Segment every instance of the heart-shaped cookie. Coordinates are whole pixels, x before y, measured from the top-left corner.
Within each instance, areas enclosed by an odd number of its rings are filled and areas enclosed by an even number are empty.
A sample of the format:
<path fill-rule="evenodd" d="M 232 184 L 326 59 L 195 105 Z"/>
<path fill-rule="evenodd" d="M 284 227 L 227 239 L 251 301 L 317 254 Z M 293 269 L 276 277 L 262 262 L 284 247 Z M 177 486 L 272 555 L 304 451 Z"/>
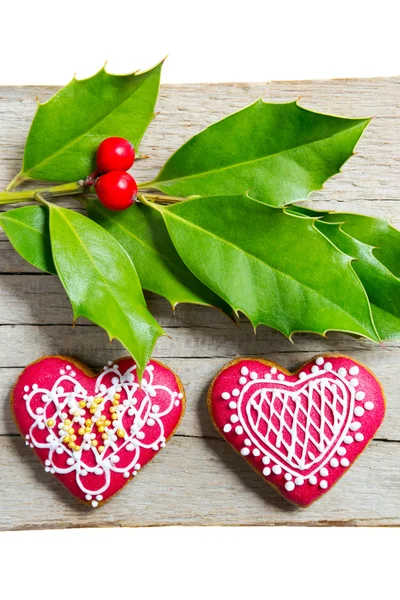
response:
<path fill-rule="evenodd" d="M 98 375 L 83 364 L 69 357 L 55 356 L 42 358 L 26 367 L 17 380 L 11 395 L 11 408 L 20 433 L 45 466 L 45 470 L 51 473 L 65 485 L 73 495 L 95 507 L 111 498 L 118 491 L 148 463 L 167 442 L 178 426 L 185 409 L 184 390 L 178 377 L 167 367 L 156 361 L 150 361 L 147 365 L 140 384 L 137 379 L 135 362 L 130 358 L 123 358 L 108 364 Z"/>
<path fill-rule="evenodd" d="M 208 404 L 212 420 L 220 433 L 251 465 L 267 482 L 271 484 L 288 500 L 300 506 L 307 506 L 329 490 L 348 469 L 373 437 L 381 423 L 385 412 L 385 401 L 383 391 L 378 381 L 366 367 L 346 356 L 338 355 L 321 355 L 304 364 L 294 375 L 275 363 L 259 359 L 237 359 L 225 366 L 217 375 L 211 385 L 208 395 Z"/>

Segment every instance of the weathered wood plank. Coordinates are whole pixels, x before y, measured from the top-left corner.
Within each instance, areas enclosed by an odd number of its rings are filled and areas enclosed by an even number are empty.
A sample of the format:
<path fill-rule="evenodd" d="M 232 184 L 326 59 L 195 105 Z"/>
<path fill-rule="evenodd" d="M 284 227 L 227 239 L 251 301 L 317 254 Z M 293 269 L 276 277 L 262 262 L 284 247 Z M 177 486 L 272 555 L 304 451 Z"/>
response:
<path fill-rule="evenodd" d="M 1 474 L 0 501 L 0 529 L 17 529 L 114 526 L 143 526 L 187 524 L 194 525 L 260 525 L 273 523 L 279 525 L 400 525 L 400 470 L 392 468 L 400 459 L 400 443 L 373 442 L 345 477 L 324 497 L 306 509 L 296 508 L 282 499 L 222 440 L 174 436 L 170 443 L 140 474 L 137 479 L 129 484 L 105 506 L 97 510 L 81 505 L 52 477 L 48 475 L 20 438 L 0 438 L 0 466 Z"/>
<path fill-rule="evenodd" d="M 306 334 L 295 336 L 295 346 L 277 332 L 261 327 L 255 337 L 250 325 L 244 321 L 239 330 L 220 312 L 201 307 L 181 306 L 173 314 L 167 302 L 151 294 L 147 296 L 150 308 L 169 336 L 158 341 L 155 355 L 179 373 L 185 385 L 188 399 L 187 412 L 178 433 L 167 447 L 141 475 L 104 508 L 93 512 L 79 505 L 44 470 L 18 436 L 9 414 L 8 399 L 11 387 L 21 368 L 41 355 L 58 353 L 74 355 L 95 367 L 126 353 L 118 342 L 109 343 L 104 331 L 82 319 L 74 330 L 71 326 L 71 310 L 60 283 L 53 277 L 41 274 L 15 254 L 4 234 L 0 233 L 0 479 L 0 529 L 121 525 L 206 524 L 302 524 L 400 525 L 400 406 L 397 380 L 400 357 L 400 343 L 392 342 L 380 347 L 365 340 L 356 340 L 340 334 L 330 334 L 327 339 Z M 345 478 L 324 498 L 305 511 L 285 504 L 217 435 L 208 416 L 205 401 L 206 390 L 215 373 L 235 355 L 267 356 L 292 370 L 319 352 L 341 352 L 353 356 L 371 368 L 383 383 L 388 399 L 387 416 L 375 440 Z M 190 85 L 162 87 L 158 107 L 160 114 L 147 131 L 142 149 L 153 158 L 136 163 L 134 171 L 139 182 L 152 179 L 169 155 L 190 136 L 214 121 L 262 96 L 267 100 L 281 102 L 301 97 L 300 104 L 312 109 L 350 116 L 376 116 L 357 148 L 357 153 L 345 166 L 342 172 L 327 183 L 324 190 L 313 195 L 311 205 L 317 208 L 358 212 L 386 218 L 400 228 L 400 78 L 298 82 L 272 82 L 268 84 Z M 25 137 L 35 110 L 35 96 L 46 101 L 57 88 L 0 88 L 0 189 L 19 171 Z M 77 206 L 74 200 L 68 198 L 61 201 L 65 206 Z"/>

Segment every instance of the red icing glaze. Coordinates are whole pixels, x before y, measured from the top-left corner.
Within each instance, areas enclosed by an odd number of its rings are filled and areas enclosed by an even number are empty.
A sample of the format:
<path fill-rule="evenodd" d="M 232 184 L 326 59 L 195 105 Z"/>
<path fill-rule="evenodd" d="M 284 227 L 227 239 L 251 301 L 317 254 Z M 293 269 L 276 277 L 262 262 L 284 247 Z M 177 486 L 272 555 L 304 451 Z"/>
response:
<path fill-rule="evenodd" d="M 53 473 L 77 498 L 95 506 L 109 499 L 125 485 L 138 471 L 152 459 L 174 433 L 184 412 L 185 402 L 182 384 L 175 374 L 165 366 L 155 361 L 149 362 L 143 375 L 141 390 L 137 380 L 135 362 L 130 358 L 124 358 L 114 362 L 98 374 L 92 373 L 83 365 L 67 357 L 47 357 L 29 365 L 21 374 L 13 390 L 11 402 L 15 419 L 22 435 L 49 472 Z M 109 424 L 102 433 L 95 424 L 88 427 L 89 431 L 79 433 L 80 428 L 86 426 L 85 421 L 90 418 L 96 422 L 101 420 L 102 414 Z M 77 435 L 74 443 L 81 448 L 77 451 L 67 445 L 72 441 L 63 441 L 63 435 Z M 67 419 L 71 420 L 72 434 L 58 426 Z M 93 403 L 93 397 L 103 399 L 98 406 Z M 89 412 L 97 406 L 97 416 Z M 86 407 L 79 406 L 79 401 L 85 401 Z M 97 448 L 92 445 L 92 441 L 97 441 Z M 103 434 L 108 435 L 107 440 L 102 439 Z M 99 448 L 103 445 L 105 449 L 100 453 Z M 112 419 L 113 414 L 117 415 L 117 419 Z M 119 435 L 121 429 L 125 437 Z"/>
<path fill-rule="evenodd" d="M 255 359 L 238 359 L 223 369 L 214 380 L 209 391 L 208 401 L 210 413 L 216 427 L 224 438 L 237 450 L 266 481 L 271 484 L 288 500 L 300 506 L 307 506 L 328 491 L 348 469 L 374 436 L 384 417 L 385 401 L 382 389 L 378 381 L 369 370 L 359 363 L 345 356 L 325 355 L 315 358 L 301 367 L 297 373 L 291 374 L 277 364 Z"/>

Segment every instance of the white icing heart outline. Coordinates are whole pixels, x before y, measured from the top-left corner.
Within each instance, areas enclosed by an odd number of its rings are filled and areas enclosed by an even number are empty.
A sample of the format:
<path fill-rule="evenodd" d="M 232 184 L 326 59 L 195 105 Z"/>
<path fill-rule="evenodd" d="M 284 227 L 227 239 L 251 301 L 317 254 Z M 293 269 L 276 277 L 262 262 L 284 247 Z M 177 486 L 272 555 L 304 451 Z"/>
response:
<path fill-rule="evenodd" d="M 136 364 L 121 374 L 118 364 L 114 364 L 105 369 L 96 379 L 94 396 L 89 396 L 80 383 L 74 378 L 75 374 L 70 366 L 65 367 L 74 375 L 63 373 L 53 385 L 51 390 L 40 388 L 37 384 L 33 384 L 31 392 L 24 395 L 27 411 L 33 422 L 26 437 L 31 447 L 48 448 L 49 453 L 45 463 L 46 471 L 65 475 L 76 470 L 76 482 L 89 501 L 95 494 L 97 499 L 91 503 L 96 506 L 102 499 L 101 494 L 108 489 L 111 478 L 111 471 L 130 476 L 132 468 L 140 469 L 138 462 L 140 454 L 140 448 L 153 449 L 163 447 L 166 441 L 162 418 L 171 411 L 179 395 L 163 385 L 153 385 L 153 367 L 150 363 L 145 370 L 147 379 L 142 379 L 142 388 L 146 393 L 141 402 L 139 410 L 134 409 L 131 401 L 139 387 L 134 375 Z M 82 449 L 78 452 L 71 450 L 64 444 L 59 436 L 54 435 L 54 430 L 46 424 L 46 409 L 51 404 L 55 404 L 56 408 L 54 415 L 61 419 L 61 414 L 70 408 L 68 403 L 73 395 L 76 401 L 101 396 L 104 401 L 98 405 L 100 413 L 105 403 L 111 400 L 118 389 L 126 392 L 128 403 L 122 407 L 119 420 L 115 422 L 114 432 L 120 428 L 126 433 L 127 439 L 106 457 L 98 453 L 94 448 L 90 448 L 95 458 L 96 463 L 93 467 L 81 460 Z M 150 415 L 160 429 L 160 434 L 157 439 L 150 444 L 146 444 L 136 437 L 146 423 Z M 93 473 L 100 468 L 104 471 L 106 483 L 97 490 L 86 489 L 82 480 L 89 471 Z M 171 399 L 168 407 L 162 412 L 153 412 L 152 398 L 156 398 L 157 390 L 162 390 L 168 393 Z M 122 468 L 118 467 L 111 459 L 119 454 L 124 447 L 129 444 L 134 445 L 131 462 Z M 129 433 L 123 424 L 123 417 L 130 408 L 136 411 L 135 420 L 139 413 L 142 422 Z M 57 448 L 61 448 L 74 463 L 66 468 L 57 467 L 54 463 L 53 456 Z M 48 401 L 43 404 L 43 411 L 39 414 L 31 409 L 30 402 L 38 393 L 48 397 Z M 45 443 L 37 441 L 33 433 L 37 427 L 42 430 L 47 429 L 48 435 Z M 59 393 L 58 389 L 66 380 L 74 385 L 74 392 Z M 107 388 L 102 382 L 103 377 L 108 374 L 113 374 L 112 385 Z M 58 395 L 65 396 L 63 402 L 57 405 Z M 142 410 L 144 404 L 146 409 L 144 418 Z M 132 475 L 137 474 L 134 470 Z"/>
<path fill-rule="evenodd" d="M 348 432 L 353 416 L 355 400 L 355 390 L 344 377 L 342 377 L 336 372 L 330 369 L 328 371 L 334 375 L 334 381 L 338 379 L 349 394 L 350 399 L 344 412 L 345 417 L 342 421 L 341 426 L 341 433 L 337 438 L 333 437 L 330 444 L 326 449 L 319 461 L 315 460 L 318 464 L 313 471 L 304 475 L 304 469 L 295 470 L 276 447 L 267 441 L 260 440 L 259 431 L 250 429 L 243 417 L 242 405 L 245 395 L 253 385 L 266 383 L 270 386 L 276 385 L 280 387 L 292 387 L 301 386 L 300 390 L 292 391 L 293 394 L 298 393 L 302 389 L 308 387 L 310 383 L 316 380 L 326 381 L 326 377 L 321 376 L 327 372 L 325 368 L 325 372 L 311 373 L 302 378 L 292 382 L 275 379 L 253 379 L 247 382 L 243 387 L 237 400 L 237 412 L 239 419 L 241 425 L 248 436 L 253 443 L 263 454 L 271 459 L 294 477 L 309 478 L 319 472 L 332 458 L 343 441 Z M 250 423 L 251 421 L 247 411 L 247 408 L 250 403 L 252 396 L 246 400 L 246 415 Z M 274 455 L 269 454 L 266 446 L 270 448 L 274 453 Z M 263 390 L 258 389 L 256 394 Z M 267 386 L 261 389 L 268 389 Z"/>

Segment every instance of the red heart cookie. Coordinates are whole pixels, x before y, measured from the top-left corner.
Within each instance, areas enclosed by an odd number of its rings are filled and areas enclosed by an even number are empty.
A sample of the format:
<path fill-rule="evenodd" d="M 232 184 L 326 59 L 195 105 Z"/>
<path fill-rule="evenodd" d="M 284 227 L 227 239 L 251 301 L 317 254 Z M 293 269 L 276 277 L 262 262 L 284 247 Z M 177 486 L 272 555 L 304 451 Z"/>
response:
<path fill-rule="evenodd" d="M 83 364 L 69 357 L 56 356 L 43 358 L 29 365 L 20 375 L 14 387 L 11 397 L 11 408 L 21 434 L 45 466 L 45 470 L 51 473 L 64 484 L 73 495 L 95 507 L 109 499 L 125 485 L 146 464 L 163 448 L 178 426 L 185 409 L 184 390 L 178 377 L 167 367 L 156 361 L 149 361 L 140 384 L 137 379 L 135 362 L 130 358 L 123 358 L 108 364 L 99 375 L 91 371 Z"/>
<path fill-rule="evenodd" d="M 213 381 L 208 394 L 208 404 L 212 420 L 220 433 L 251 465 L 267 482 L 271 484 L 288 500 L 300 506 L 307 506 L 329 490 L 348 469 L 374 436 L 383 419 L 385 411 L 385 401 L 383 391 L 378 381 L 366 367 L 346 356 L 334 355 L 324 355 L 316 357 L 304 365 L 294 374 L 271 362 L 259 359 L 236 359 L 222 369 Z"/>

